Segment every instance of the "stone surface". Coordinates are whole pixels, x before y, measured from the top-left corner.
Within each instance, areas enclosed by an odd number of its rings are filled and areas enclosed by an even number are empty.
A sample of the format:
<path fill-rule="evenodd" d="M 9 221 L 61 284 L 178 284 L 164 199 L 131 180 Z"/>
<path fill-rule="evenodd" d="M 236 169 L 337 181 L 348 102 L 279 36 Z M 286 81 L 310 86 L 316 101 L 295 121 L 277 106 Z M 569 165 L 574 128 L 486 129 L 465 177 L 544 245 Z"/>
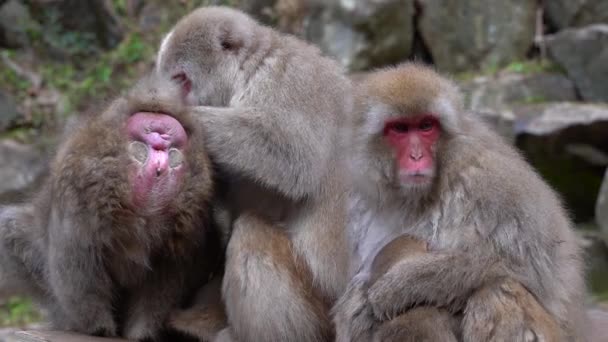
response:
<path fill-rule="evenodd" d="M 34 16 L 40 23 L 42 28 L 40 32 L 42 40 L 45 44 L 48 52 L 58 59 L 64 58 L 76 55 L 92 55 L 98 53 L 102 49 L 114 48 L 122 39 L 124 35 L 124 27 L 116 15 L 111 1 L 103 0 L 63 0 L 61 1 L 29 1 L 28 6 Z"/>
<path fill-rule="evenodd" d="M 599 194 L 597 200 L 595 208 L 596 220 L 604 236 L 608 240 L 608 169 L 605 174 Z"/>
<path fill-rule="evenodd" d="M 414 0 L 351 0 L 347 1 L 336 1 L 320 2 L 311 8 L 309 16 L 305 19 L 304 30 L 304 35 L 306 39 L 318 45 L 325 52 L 334 57 L 350 71 L 363 70 L 382 65 L 396 63 L 408 57 L 411 52 L 414 30 L 413 24 L 414 6 Z"/>
<path fill-rule="evenodd" d="M 17 119 L 19 115 L 17 111 L 17 108 L 11 96 L 5 93 L 0 90 L 0 133 L 4 130 L 9 127 L 9 125 Z"/>
<path fill-rule="evenodd" d="M 502 0 L 474 0 L 464 1 L 442 0 L 420 0 L 420 4 L 422 12 L 419 21 L 419 30 L 432 56 L 433 60 L 440 69 L 455 72 L 487 68 L 500 66 L 515 60 L 522 60 L 532 45 L 535 27 L 535 13 L 537 6 L 535 1 L 523 0 L 506 1 Z"/>
<path fill-rule="evenodd" d="M 599 24 L 577 29 L 568 29 L 560 32 L 547 38 L 547 45 L 550 57 L 557 63 L 565 69 L 569 76 L 575 83 L 583 99 L 590 101 L 608 101 L 608 60 L 608 24 Z"/>
<path fill-rule="evenodd" d="M 588 342 L 605 342 L 608 335 L 608 311 L 604 309 L 598 308 L 590 308 L 587 312 L 590 322 L 590 327 L 588 333 Z"/>
<path fill-rule="evenodd" d="M 603 121 L 608 121 L 608 105 L 602 104 L 590 104 L 566 102 L 560 103 L 546 103 L 525 105 L 519 106 L 513 109 L 515 114 L 515 130 L 517 134 L 546 135 L 576 125 L 589 125 L 596 122 Z M 608 132 L 598 132 L 598 134 L 608 134 Z"/>
<path fill-rule="evenodd" d="M 576 101 L 577 97 L 576 90 L 572 81 L 568 79 L 565 75 L 558 73 L 541 72 L 541 73 L 522 74 L 518 73 L 502 73 L 495 76 L 478 77 L 461 83 L 462 90 L 465 95 L 465 103 L 467 108 L 484 111 L 508 108 L 514 105 L 518 105 L 532 103 L 554 101 Z"/>
<path fill-rule="evenodd" d="M 24 145 L 8 140 L 0 140 L 0 159 L 2 162 L 0 165 L 0 203 L 11 199 L 9 194 L 17 193 L 25 190 L 37 182 L 47 169 L 47 157 L 33 147 L 28 145 Z"/>
<path fill-rule="evenodd" d="M 104 338 L 84 335 L 80 334 L 57 331 L 31 330 L 26 331 L 16 331 L 7 336 L 4 342 L 125 342 L 129 340 L 114 338 Z"/>
<path fill-rule="evenodd" d="M 0 46 L 12 48 L 19 48 L 27 46 L 29 42 L 28 34 L 27 30 L 36 24 L 33 22 L 28 9 L 21 1 L 15 0 L 10 0 L 3 3 L 0 1 Z"/>
<path fill-rule="evenodd" d="M 608 1 L 604 0 L 551 0 L 543 2 L 545 9 L 547 18 L 552 25 L 559 29 L 571 27 L 576 27 L 598 23 L 608 23 Z"/>
<path fill-rule="evenodd" d="M 516 145 L 523 152 L 527 159 L 562 196 L 574 219 L 578 222 L 589 222 L 595 217 L 594 207 L 604 173 L 606 155 L 608 154 L 608 105 L 601 105 L 574 103 L 546 103 L 517 106 L 512 109 L 514 132 L 517 136 Z"/>

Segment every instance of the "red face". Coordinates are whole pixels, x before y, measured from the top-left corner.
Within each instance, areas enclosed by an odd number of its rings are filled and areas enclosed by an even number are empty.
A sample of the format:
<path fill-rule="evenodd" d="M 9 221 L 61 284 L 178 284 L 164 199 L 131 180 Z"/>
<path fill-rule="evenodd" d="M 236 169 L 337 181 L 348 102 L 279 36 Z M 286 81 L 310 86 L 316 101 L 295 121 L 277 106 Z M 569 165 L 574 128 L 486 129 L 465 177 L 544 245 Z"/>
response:
<path fill-rule="evenodd" d="M 423 114 L 408 118 L 403 118 L 387 121 L 384 127 L 384 135 L 389 143 L 396 150 L 396 165 L 401 183 L 404 185 L 420 185 L 429 184 L 433 178 L 435 169 L 434 150 L 441 133 L 439 121 L 434 114 Z"/>

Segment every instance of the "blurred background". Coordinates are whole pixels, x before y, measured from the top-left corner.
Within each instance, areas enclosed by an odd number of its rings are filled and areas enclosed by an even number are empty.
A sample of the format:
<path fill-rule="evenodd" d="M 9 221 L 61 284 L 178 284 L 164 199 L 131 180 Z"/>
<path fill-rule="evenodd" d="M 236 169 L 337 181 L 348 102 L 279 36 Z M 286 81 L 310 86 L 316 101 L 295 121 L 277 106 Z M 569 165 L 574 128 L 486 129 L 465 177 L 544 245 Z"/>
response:
<path fill-rule="evenodd" d="M 604 0 L 314 0 L 173 0 L 0 0 L 0 204 L 19 200 L 38 187 L 47 170 L 48 158 L 65 123 L 78 114 L 94 111 L 131 84 L 153 65 L 155 51 L 162 37 L 181 16 L 201 5 L 228 5 L 243 9 L 267 24 L 310 41 L 335 58 L 349 71 L 355 73 L 408 60 L 424 61 L 451 75 L 461 86 L 466 96 L 468 108 L 481 114 L 526 155 L 528 159 L 553 187 L 560 192 L 585 242 L 588 260 L 589 302 L 600 307 L 608 303 L 608 180 L 605 173 L 608 160 L 608 1 Z M 0 293 L 0 328 L 29 325 L 38 320 L 38 315 L 27 298 L 2 298 Z"/>

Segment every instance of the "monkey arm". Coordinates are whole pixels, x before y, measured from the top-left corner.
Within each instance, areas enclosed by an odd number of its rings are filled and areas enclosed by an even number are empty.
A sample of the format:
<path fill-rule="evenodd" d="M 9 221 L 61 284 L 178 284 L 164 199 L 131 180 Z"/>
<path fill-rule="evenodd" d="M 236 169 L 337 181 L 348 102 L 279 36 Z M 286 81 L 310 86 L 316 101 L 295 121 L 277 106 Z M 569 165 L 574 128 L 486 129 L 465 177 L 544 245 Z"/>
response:
<path fill-rule="evenodd" d="M 270 110 L 262 110 L 255 108 L 200 107 L 193 108 L 195 118 L 204 129 L 207 148 L 216 161 L 228 170 L 242 174 L 277 190 L 289 198 L 296 200 L 318 192 L 331 152 L 331 143 L 328 139 L 327 128 L 313 127 L 312 119 L 296 113 L 277 113 Z"/>
<path fill-rule="evenodd" d="M 456 252 L 450 253 L 426 253 L 416 258 L 409 258 L 396 263 L 393 267 L 370 286 L 368 293 L 369 300 L 376 317 L 382 320 L 390 319 L 416 305 L 425 304 L 442 307 L 448 307 L 454 310 L 458 310 L 463 308 L 469 296 L 486 281 L 502 274 L 500 264 L 497 259 L 471 252 L 467 253 Z"/>
<path fill-rule="evenodd" d="M 376 322 L 367 299 L 367 276 L 358 274 L 350 282 L 345 292 L 340 298 L 332 310 L 333 321 L 336 329 L 336 342 L 342 342 L 371 341 Z"/>

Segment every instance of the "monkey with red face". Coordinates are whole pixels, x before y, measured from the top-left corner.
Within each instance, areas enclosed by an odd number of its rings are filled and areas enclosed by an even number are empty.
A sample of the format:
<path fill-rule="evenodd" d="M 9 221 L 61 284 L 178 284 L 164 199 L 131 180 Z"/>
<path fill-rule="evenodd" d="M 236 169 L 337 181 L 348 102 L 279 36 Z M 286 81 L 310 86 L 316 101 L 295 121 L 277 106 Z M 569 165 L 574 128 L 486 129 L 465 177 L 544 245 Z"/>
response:
<path fill-rule="evenodd" d="M 354 183 L 349 205 L 349 226 L 354 276 L 348 289 L 334 309 L 338 341 L 397 340 L 457 340 L 460 336 L 467 341 L 508 340 L 579 340 L 582 335 L 584 284 L 580 246 L 569 219 L 558 198 L 517 152 L 477 118 L 462 110 L 461 97 L 453 84 L 430 69 L 417 64 L 405 64 L 397 67 L 384 69 L 367 76 L 361 87 L 356 112 L 346 138 L 351 148 L 349 159 Z M 430 321 L 436 324 L 419 324 Z"/>
<path fill-rule="evenodd" d="M 198 128 L 191 123 L 185 108 L 177 98 L 178 90 L 170 81 L 151 76 L 144 79 L 125 96 L 118 98 L 101 114 L 81 122 L 61 145 L 51 165 L 51 173 L 44 186 L 31 203 L 0 207 L 0 288 L 16 288 L 35 299 L 47 313 L 53 328 L 104 336 L 122 336 L 136 340 L 161 338 L 168 315 L 201 286 L 220 261 L 221 255 L 210 222 L 210 202 L 213 194 L 212 167 L 204 148 L 204 138 Z"/>

